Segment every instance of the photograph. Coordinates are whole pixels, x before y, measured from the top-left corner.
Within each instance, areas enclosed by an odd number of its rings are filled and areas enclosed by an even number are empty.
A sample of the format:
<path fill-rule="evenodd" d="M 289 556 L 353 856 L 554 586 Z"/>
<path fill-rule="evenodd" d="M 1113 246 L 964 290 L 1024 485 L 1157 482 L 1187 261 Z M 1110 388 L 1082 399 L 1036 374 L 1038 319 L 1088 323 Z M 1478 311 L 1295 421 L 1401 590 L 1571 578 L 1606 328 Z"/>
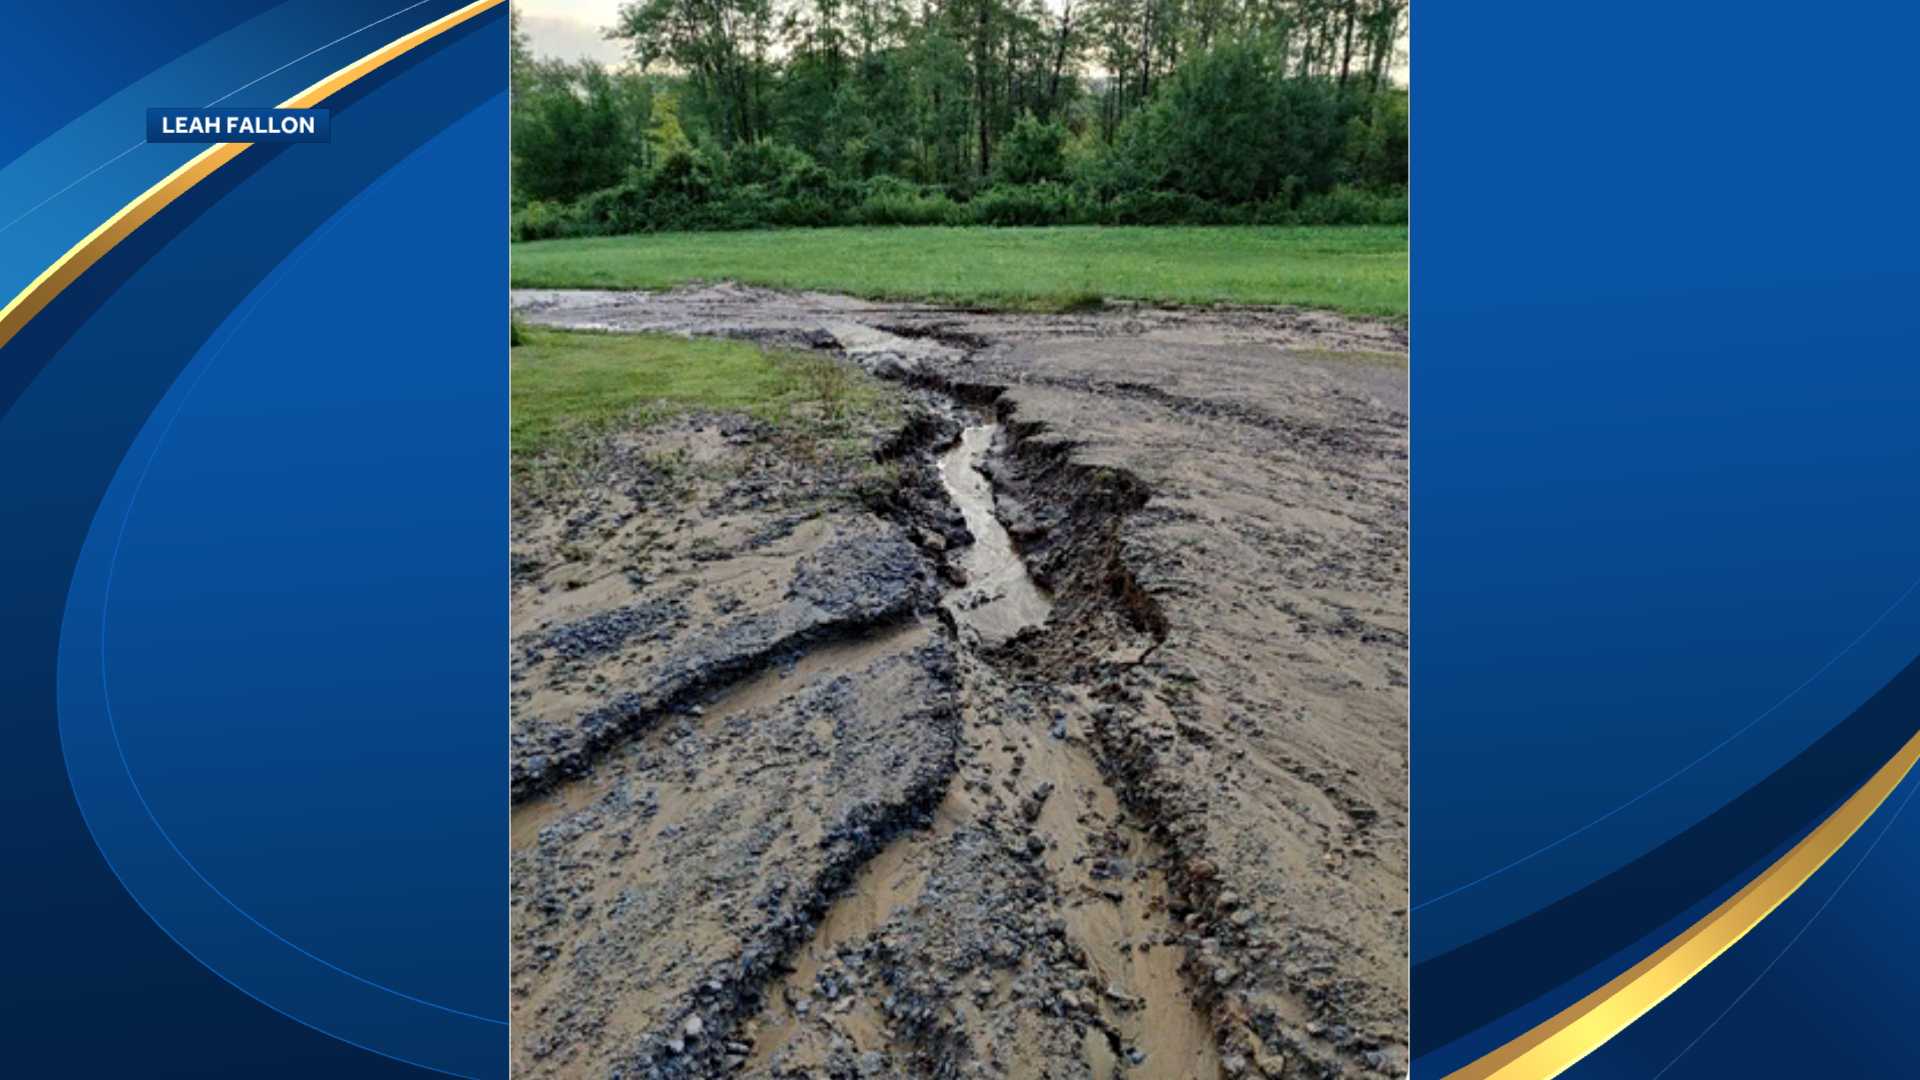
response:
<path fill-rule="evenodd" d="M 1409 14 L 1405 0 L 534 0 L 514 5 L 511 128 L 510 1066 L 520 1078 L 986 1078 L 1197 1080 L 1405 1075 L 1408 1053 Z"/>

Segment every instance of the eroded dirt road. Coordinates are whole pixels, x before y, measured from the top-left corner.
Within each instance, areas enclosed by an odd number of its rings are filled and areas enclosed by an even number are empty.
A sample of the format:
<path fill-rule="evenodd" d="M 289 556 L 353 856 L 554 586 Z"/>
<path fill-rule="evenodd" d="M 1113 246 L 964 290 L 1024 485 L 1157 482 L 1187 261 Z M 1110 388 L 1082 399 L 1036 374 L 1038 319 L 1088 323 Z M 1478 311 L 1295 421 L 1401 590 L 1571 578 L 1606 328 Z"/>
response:
<path fill-rule="evenodd" d="M 555 326 L 720 335 L 827 350 L 890 382 L 907 401 L 904 423 L 863 432 L 879 465 L 813 459 L 743 417 L 701 417 L 614 438 L 586 483 L 515 504 L 513 1052 L 518 1077 L 1284 1077 L 1399 1075 L 1406 1071 L 1406 339 L 1404 329 L 1313 312 L 1119 309 L 1068 315 L 980 314 L 721 285 L 659 294 L 516 292 L 518 317 Z"/>

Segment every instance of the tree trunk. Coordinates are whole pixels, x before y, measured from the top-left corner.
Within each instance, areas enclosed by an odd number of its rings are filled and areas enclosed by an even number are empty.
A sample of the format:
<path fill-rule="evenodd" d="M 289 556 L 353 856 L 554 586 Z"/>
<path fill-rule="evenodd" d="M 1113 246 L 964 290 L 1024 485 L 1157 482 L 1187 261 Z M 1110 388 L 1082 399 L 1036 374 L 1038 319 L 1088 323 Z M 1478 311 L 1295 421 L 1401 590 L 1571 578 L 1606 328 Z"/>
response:
<path fill-rule="evenodd" d="M 1140 48 L 1141 52 L 1141 64 L 1138 102 L 1144 105 L 1150 93 L 1154 27 L 1155 16 L 1158 11 L 1154 0 L 1148 0 L 1144 5 Z"/>
<path fill-rule="evenodd" d="M 990 139 L 988 123 L 989 82 L 988 73 L 989 41 L 989 15 L 988 0 L 976 0 L 978 7 L 975 66 L 976 104 L 978 131 L 979 171 L 983 178 L 990 172 Z"/>
<path fill-rule="evenodd" d="M 1048 93 L 1048 109 L 1050 116 L 1058 112 L 1059 106 L 1059 92 L 1072 24 L 1073 10 L 1072 0 L 1068 0 L 1062 13 Z"/>
<path fill-rule="evenodd" d="M 1346 0 L 1344 16 L 1343 47 L 1338 84 L 1344 89 L 1348 81 L 1354 48 L 1354 37 L 1358 0 Z"/>

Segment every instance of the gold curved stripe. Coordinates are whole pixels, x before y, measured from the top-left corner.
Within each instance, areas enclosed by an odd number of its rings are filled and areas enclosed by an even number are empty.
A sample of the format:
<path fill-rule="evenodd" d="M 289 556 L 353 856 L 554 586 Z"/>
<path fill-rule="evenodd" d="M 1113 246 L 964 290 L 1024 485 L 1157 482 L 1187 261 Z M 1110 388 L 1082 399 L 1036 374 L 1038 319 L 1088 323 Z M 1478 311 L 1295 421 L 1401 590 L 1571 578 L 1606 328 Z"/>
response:
<path fill-rule="evenodd" d="M 1660 1003 L 1748 933 L 1800 887 L 1847 842 L 1902 781 L 1920 758 L 1920 734 L 1915 735 L 1828 819 L 1741 890 L 1642 961 L 1566 1009 L 1493 1052 L 1450 1075 L 1446 1080 L 1546 1080 L 1568 1069 Z"/>
<path fill-rule="evenodd" d="M 253 144 L 227 142 L 211 145 L 125 205 L 45 269 L 0 310 L 0 348 L 4 346 L 57 295 L 131 233 L 197 183 Z M 316 82 L 281 103 L 280 108 L 312 108 L 341 89 L 424 42 L 500 4 L 506 0 L 477 0 L 390 42 Z"/>

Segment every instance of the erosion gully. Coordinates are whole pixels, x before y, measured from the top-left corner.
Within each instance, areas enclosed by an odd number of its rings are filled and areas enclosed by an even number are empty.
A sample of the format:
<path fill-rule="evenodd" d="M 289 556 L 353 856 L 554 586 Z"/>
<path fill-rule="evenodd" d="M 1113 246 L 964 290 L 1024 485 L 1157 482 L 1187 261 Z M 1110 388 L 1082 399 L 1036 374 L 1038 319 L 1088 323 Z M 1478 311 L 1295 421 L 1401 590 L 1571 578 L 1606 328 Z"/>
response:
<path fill-rule="evenodd" d="M 1046 729 L 1005 720 L 997 707 L 1010 688 L 995 654 L 1046 623 L 1053 601 L 1031 578 L 1015 543 L 996 512 L 990 460 L 1005 451 L 1003 426 L 977 409 L 960 408 L 968 424 L 936 460 L 944 493 L 963 516 L 972 541 L 954 560 L 964 580 L 941 600 L 961 650 L 963 744 L 961 769 L 928 830 L 902 835 L 862 870 L 850 889 L 834 904 L 774 995 L 748 1066 L 764 1066 L 792 1046 L 823 964 L 847 947 L 880 934 L 891 920 L 903 917 L 927 883 L 927 868 L 957 831 L 1006 813 L 1004 801 L 984 794 L 994 790 L 1025 793 L 1014 807 L 1025 828 L 1038 860 L 1060 893 L 1067 937 L 1077 949 L 1089 979 L 1073 1003 L 1085 1006 L 1090 1021 L 1080 1049 L 1091 1077 L 1211 1078 L 1221 1074 L 1208 1020 L 1187 991 L 1163 864 L 1166 856 L 1121 805 L 1070 711 L 1060 711 Z M 843 1028 L 884 1042 L 876 1016 Z"/>
<path fill-rule="evenodd" d="M 627 434 L 579 497 L 517 500 L 515 545 L 514 1063 L 526 1080 L 917 1077 L 1180 1078 L 1400 1075 L 1405 1072 L 1405 328 L 1291 310 L 1172 311 L 1134 305 L 1058 317 L 950 311 L 720 284 L 659 293 L 515 293 L 518 317 L 554 327 L 730 337 L 831 354 L 906 388 L 908 423 L 863 428 L 882 467 L 821 465 L 740 417 L 699 417 Z M 685 448 L 685 462 L 663 474 L 652 460 Z"/>
<path fill-rule="evenodd" d="M 1152 1062 L 1156 1076 L 1211 1076 L 1217 1071 L 1206 1021 L 1188 997 L 1180 973 L 1181 947 L 1154 944 L 1171 936 L 1163 852 L 1130 821 L 1083 739 L 1072 736 L 1063 717 L 1043 737 L 1028 729 L 991 728 L 980 712 L 992 699 L 970 689 L 998 678 L 992 664 L 975 652 L 967 657 L 967 731 L 974 749 L 998 773 L 1024 773 L 1031 788 L 1051 792 L 1043 800 L 1023 804 L 1022 811 L 1047 843 L 1042 857 L 1057 882 L 1087 879 L 1067 889 L 1066 919 L 1070 938 L 1084 949 L 1098 989 L 1107 1002 L 1128 1006 L 1108 1013 L 1107 1037 L 1088 1040 L 1089 1063 L 1097 1074 Z M 993 487 L 984 466 L 1003 430 L 997 422 L 970 425 L 940 460 L 941 481 L 976 539 L 960 560 L 969 584 L 946 597 L 963 642 L 994 647 L 1045 621 L 1051 602 L 1029 576 L 1012 539 L 995 512 Z"/>
<path fill-rule="evenodd" d="M 1056 1008 L 1071 1019 L 1082 1066 L 1063 1075 L 1210 1080 L 1222 1074 L 1208 1018 L 1190 994 L 1182 969 L 1186 951 L 1169 910 L 1166 855 L 1132 817 L 1104 777 L 1089 740 L 1091 702 L 1072 690 L 1038 722 L 1005 705 L 1034 689 L 1007 659 L 1045 626 L 1054 602 L 1032 578 L 997 511 L 992 466 L 1007 450 L 1007 433 L 988 409 L 955 401 L 948 403 L 961 428 L 949 445 L 929 447 L 944 495 L 964 520 L 971 543 L 945 553 L 950 585 L 940 600 L 941 619 L 922 618 L 818 645 L 725 687 L 664 734 L 646 734 L 585 774 L 516 805 L 511 832 L 515 850 L 531 850 L 548 828 L 563 828 L 627 793 L 628 759 L 644 763 L 665 744 L 719 739 L 728 727 L 751 722 L 796 688 L 866 671 L 879 660 L 946 634 L 957 653 L 961 725 L 957 766 L 927 827 L 903 831 L 860 866 L 801 943 L 781 960 L 748 1016 L 725 1034 L 733 1051 L 712 1075 L 779 1076 L 828 1075 L 821 1065 L 878 1049 L 930 1076 L 967 1076 L 970 1028 L 991 1024 L 988 997 L 960 995 L 948 1042 L 899 1025 L 871 1000 L 852 995 L 822 999 L 823 974 L 844 955 L 912 922 L 933 877 L 952 865 L 953 853 L 984 835 L 1019 837 L 1021 872 L 1043 877 L 1063 928 L 1069 962 L 1081 972 Z M 678 802 L 693 802 L 698 788 L 659 782 L 641 844 L 659 842 L 689 825 Z M 1057 1045 L 1015 1061 L 998 1061 L 995 1075 L 1062 1075 Z M 664 1005 L 658 996 L 630 989 L 617 993 L 605 1023 L 612 1027 Z M 593 1076 L 620 1072 L 616 1056 L 587 1056 L 542 1074 Z M 623 864 L 616 862 L 588 894 L 597 905 L 623 903 Z M 543 979 L 529 994 L 534 1009 L 569 1011 L 564 984 Z M 595 943 L 568 941 L 552 963 L 578 964 Z M 807 1021 L 829 1007 L 837 1011 L 830 1036 Z M 778 786 L 744 796 L 755 803 L 780 799 Z M 1018 1038 L 990 1048 L 996 1056 Z"/>
<path fill-rule="evenodd" d="M 819 641 L 701 692 L 699 709 L 674 708 L 580 775 L 518 803 L 512 827 L 516 850 L 571 829 L 645 777 L 645 822 L 599 853 L 566 849 L 540 868 L 592 876 L 593 911 L 634 912 L 628 894 L 713 908 L 712 895 L 677 887 L 705 850 L 639 881 L 628 853 L 701 835 L 726 812 L 778 824 L 783 835 L 753 853 L 813 871 L 817 863 L 791 853 L 832 841 L 812 831 L 813 797 L 843 780 L 830 776 L 805 793 L 784 788 L 791 775 L 742 765 L 743 753 L 794 758 L 794 742 L 834 748 L 833 722 L 805 711 L 787 746 L 757 746 L 739 732 L 762 724 L 809 687 L 872 678 L 892 660 L 936 644 L 953 658 L 943 696 L 956 698 L 952 751 L 930 790 L 886 793 L 913 811 L 875 828 L 852 862 L 798 883 L 815 889 L 796 907 L 726 910 L 726 918 L 761 923 L 731 977 L 690 982 L 684 967 L 725 953 L 726 925 L 709 918 L 682 960 L 655 949 L 644 961 L 682 970 L 682 996 L 649 998 L 645 980 L 602 978 L 585 1010 L 555 973 L 617 955 L 605 931 L 538 939 L 528 1016 L 557 1019 L 564 1037 L 525 1049 L 538 1077 L 1030 1076 L 1185 1080 L 1247 1075 L 1244 1044 L 1221 1034 L 1246 1021 L 1218 990 L 1233 974 L 1204 956 L 1212 943 L 1192 894 L 1195 861 L 1177 865 L 1148 829 L 1177 844 L 1153 791 L 1129 784 L 1124 741 L 1099 724 L 1116 674 L 1141 666 L 1165 638 L 1165 620 L 1127 576 L 1106 565 L 1126 517 L 1146 501 L 1145 484 L 1119 469 L 1103 469 L 1070 499 L 1022 474 L 1046 454 L 992 386 L 956 384 L 995 343 L 928 325 L 876 325 L 867 305 L 839 297 L 742 295 L 717 287 L 692 296 L 516 295 L 537 320 L 577 328 L 738 336 L 775 345 L 820 348 L 910 388 L 938 419 L 903 433 L 893 452 L 923 477 L 960 529 L 927 526 L 918 510 L 897 521 L 947 583 L 914 617 Z M 1226 313 L 1204 322 L 1179 312 L 1130 311 L 1064 328 L 1086 336 L 1147 323 L 1177 346 L 1336 340 L 1359 351 L 1405 344 L 1380 327 L 1329 327 L 1311 313 Z M 954 935 L 994 935 L 979 907 L 1025 907 L 1026 927 L 1050 922 L 1057 932 L 1012 934 L 1026 955 L 954 965 Z M 1059 596 L 1038 585 L 1003 517 L 1023 536 L 1036 509 L 1061 528 L 1035 548 Z M 1264 425 L 1270 415 L 1170 397 L 1155 404 Z M 1288 1071 L 1278 1056 L 1254 1062 L 1259 1076 Z M 715 779 L 754 788 L 716 800 Z M 935 991 L 914 976 L 938 968 Z M 1145 395 L 1147 388 L 1122 383 L 1114 393 Z M 702 759 L 682 746 L 719 748 Z"/>

